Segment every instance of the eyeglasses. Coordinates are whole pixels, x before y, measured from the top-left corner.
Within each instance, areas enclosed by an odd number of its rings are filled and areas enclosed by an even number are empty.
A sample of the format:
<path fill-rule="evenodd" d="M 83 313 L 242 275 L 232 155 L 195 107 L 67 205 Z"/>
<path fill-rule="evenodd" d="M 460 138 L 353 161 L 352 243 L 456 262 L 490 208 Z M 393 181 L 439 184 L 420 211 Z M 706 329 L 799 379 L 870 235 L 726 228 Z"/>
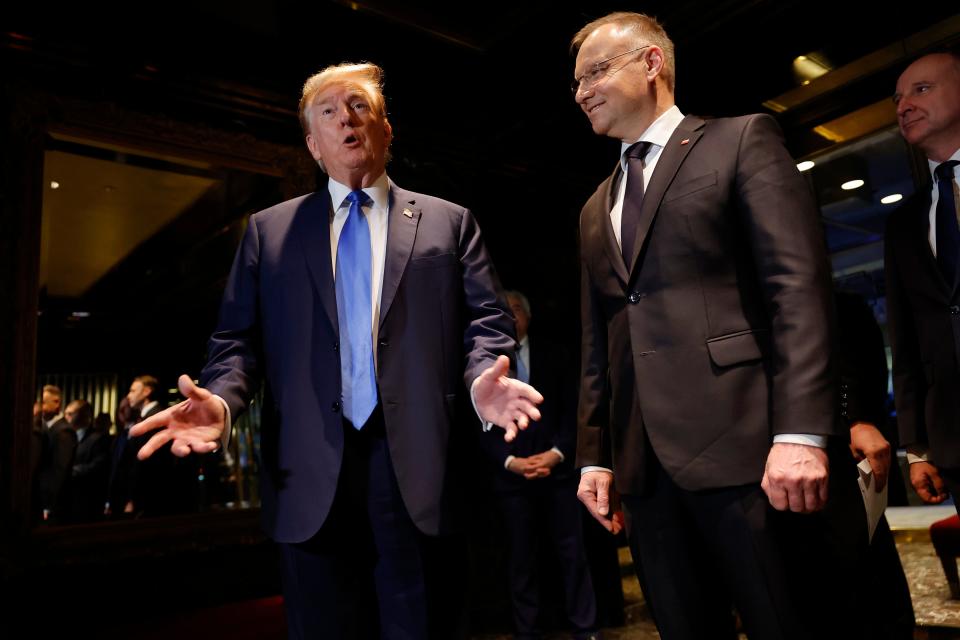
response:
<path fill-rule="evenodd" d="M 587 71 L 579 77 L 574 79 L 570 86 L 571 90 L 574 95 L 578 93 L 582 87 L 584 91 L 588 91 L 595 86 L 605 77 L 614 60 L 622 57 L 648 48 L 653 45 L 644 45 L 644 46 L 616 55 L 596 63 Z"/>

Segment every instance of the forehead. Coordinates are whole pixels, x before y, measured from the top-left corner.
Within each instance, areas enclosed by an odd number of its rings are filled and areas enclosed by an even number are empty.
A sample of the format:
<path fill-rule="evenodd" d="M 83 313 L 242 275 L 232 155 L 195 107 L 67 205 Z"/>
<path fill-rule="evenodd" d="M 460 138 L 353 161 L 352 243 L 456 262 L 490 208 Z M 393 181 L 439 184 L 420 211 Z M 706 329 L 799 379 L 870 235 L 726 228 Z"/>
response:
<path fill-rule="evenodd" d="M 317 91 L 310 104 L 313 105 L 344 99 L 349 99 L 353 97 L 361 97 L 367 100 L 371 100 L 373 95 L 371 89 L 364 82 L 351 79 L 340 79 L 332 81 L 321 86 Z"/>
<path fill-rule="evenodd" d="M 587 66 L 628 50 L 625 45 L 632 44 L 633 33 L 615 24 L 608 24 L 599 27 L 588 35 L 579 49 L 576 60 L 577 70 L 582 66 Z"/>
<path fill-rule="evenodd" d="M 957 69 L 957 64 L 954 59 L 946 55 L 936 54 L 919 59 L 910 65 L 901 75 L 897 83 L 898 91 L 905 89 L 911 85 L 918 83 L 940 81 L 956 75 Z"/>

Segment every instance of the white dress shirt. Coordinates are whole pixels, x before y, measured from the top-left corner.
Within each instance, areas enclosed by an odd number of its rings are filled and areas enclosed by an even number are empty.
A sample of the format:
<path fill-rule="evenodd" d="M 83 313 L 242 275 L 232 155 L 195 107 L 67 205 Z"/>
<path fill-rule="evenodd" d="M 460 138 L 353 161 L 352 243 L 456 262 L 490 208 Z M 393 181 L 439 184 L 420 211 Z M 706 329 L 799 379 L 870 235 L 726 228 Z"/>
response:
<path fill-rule="evenodd" d="M 931 203 L 929 212 L 928 241 L 935 258 L 937 254 L 936 243 L 936 208 L 939 201 L 939 195 L 938 180 L 935 174 L 935 170 L 941 163 L 928 159 L 928 167 L 932 178 L 931 185 Z M 960 165 L 953 166 L 954 176 L 954 182 L 953 186 L 955 197 L 955 202 L 960 202 L 956 197 L 958 190 L 958 179 L 960 179 Z M 960 148 L 947 160 L 955 160 L 960 161 Z"/>
<path fill-rule="evenodd" d="M 372 345 L 377 345 L 380 305 L 387 240 L 389 201 L 389 182 L 384 172 L 372 185 L 362 190 L 371 200 L 362 207 L 369 227 L 371 246 L 371 310 Z M 348 187 L 330 178 L 327 183 L 332 204 L 331 219 L 330 247 L 334 278 L 336 274 L 336 263 L 338 242 L 349 212 L 349 203 L 345 200 L 352 190 Z M 374 362 L 376 367 L 377 354 L 374 348 Z"/>

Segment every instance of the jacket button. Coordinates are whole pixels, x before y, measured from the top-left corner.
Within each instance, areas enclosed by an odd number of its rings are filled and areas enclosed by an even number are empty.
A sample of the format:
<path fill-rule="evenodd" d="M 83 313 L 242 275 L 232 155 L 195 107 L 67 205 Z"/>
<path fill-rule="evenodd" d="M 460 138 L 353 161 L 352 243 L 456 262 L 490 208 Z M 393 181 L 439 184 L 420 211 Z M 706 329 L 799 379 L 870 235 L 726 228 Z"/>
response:
<path fill-rule="evenodd" d="M 632 304 L 637 304 L 641 298 L 641 294 L 635 291 L 630 293 L 628 297 L 628 301 Z"/>
<path fill-rule="evenodd" d="M 334 401 L 331 406 L 332 411 L 335 413 L 339 413 L 339 412 L 341 408 L 341 403 L 338 401 Z"/>
<path fill-rule="evenodd" d="M 960 314 L 960 306 L 955 305 L 951 305 L 949 308 L 951 315 L 956 315 Z"/>
<path fill-rule="evenodd" d="M 333 345 L 333 349 L 335 353 L 338 353 L 339 351 L 339 342 L 334 342 Z"/>
<path fill-rule="evenodd" d="M 382 347 L 386 347 L 389 345 L 389 341 L 385 339 L 381 339 L 380 341 L 379 339 L 379 345 Z"/>

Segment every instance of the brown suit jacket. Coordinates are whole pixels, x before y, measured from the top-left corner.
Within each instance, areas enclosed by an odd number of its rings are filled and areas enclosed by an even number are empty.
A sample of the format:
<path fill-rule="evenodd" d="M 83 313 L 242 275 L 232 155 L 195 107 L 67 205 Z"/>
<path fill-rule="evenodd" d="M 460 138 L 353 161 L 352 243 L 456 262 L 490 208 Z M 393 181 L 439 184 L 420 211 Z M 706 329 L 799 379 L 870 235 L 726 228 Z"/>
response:
<path fill-rule="evenodd" d="M 778 126 L 770 116 L 757 115 L 707 121 L 690 115 L 682 121 L 663 150 L 646 189 L 637 239 L 637 253 L 630 267 L 624 266 L 609 219 L 617 168 L 583 207 L 580 223 L 582 275 L 583 366 L 578 429 L 578 464 L 612 467 L 619 492 L 632 495 L 643 491 L 650 465 L 650 445 L 666 471 L 683 489 L 696 490 L 759 482 L 774 434 L 787 433 L 840 435 L 831 362 L 832 308 L 830 274 L 818 213 L 811 192 L 786 149 Z"/>

